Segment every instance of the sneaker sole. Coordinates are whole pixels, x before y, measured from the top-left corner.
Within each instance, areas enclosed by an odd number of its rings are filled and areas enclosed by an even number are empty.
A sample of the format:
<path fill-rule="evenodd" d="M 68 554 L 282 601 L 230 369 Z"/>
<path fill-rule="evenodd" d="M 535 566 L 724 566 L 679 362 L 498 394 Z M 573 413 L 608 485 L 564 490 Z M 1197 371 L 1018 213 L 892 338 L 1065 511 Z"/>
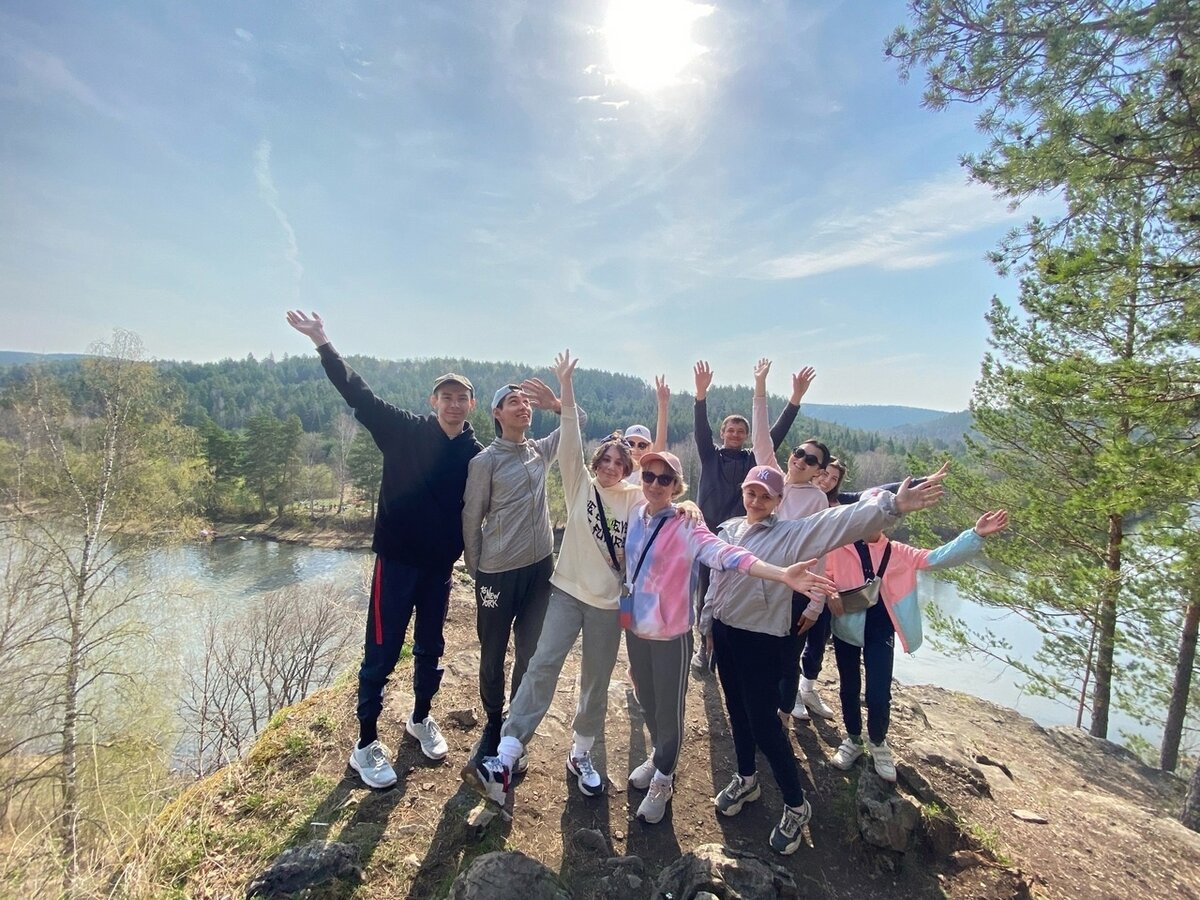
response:
<path fill-rule="evenodd" d="M 488 784 L 481 779 L 475 767 L 468 763 L 460 772 L 460 777 L 464 784 L 478 794 L 484 799 L 502 809 L 504 808 L 504 804 L 496 800 L 490 793 L 488 788 Z"/>
<path fill-rule="evenodd" d="M 737 802 L 726 809 L 723 809 L 718 805 L 716 810 L 726 816 L 733 816 L 738 814 L 747 803 L 757 800 L 761 797 L 761 785 L 756 784 L 754 790 L 741 797 Z"/>
<path fill-rule="evenodd" d="M 792 841 L 780 848 L 771 845 L 772 850 L 781 855 L 788 856 L 793 854 L 803 842 L 802 832 Z"/>
<path fill-rule="evenodd" d="M 663 813 L 657 818 L 650 818 L 643 814 L 638 813 L 637 817 L 639 821 L 648 824 L 657 824 L 665 818 L 666 810 L 664 809 Z"/>
<path fill-rule="evenodd" d="M 361 781 L 368 787 L 376 789 L 383 789 L 391 787 L 395 785 L 398 779 L 394 776 L 391 781 L 377 783 L 373 783 L 357 764 L 351 755 L 348 765 L 359 775 Z"/>
<path fill-rule="evenodd" d="M 799 712 L 795 708 L 788 714 L 793 720 L 800 721 L 810 721 L 811 717 L 806 707 Z"/>
<path fill-rule="evenodd" d="M 578 787 L 581 793 L 588 797 L 594 797 L 603 794 L 605 787 L 602 775 L 599 787 L 594 789 L 590 789 L 584 785 L 580 772 L 576 770 L 572 764 L 572 761 L 568 758 L 566 765 L 567 772 L 576 778 Z"/>

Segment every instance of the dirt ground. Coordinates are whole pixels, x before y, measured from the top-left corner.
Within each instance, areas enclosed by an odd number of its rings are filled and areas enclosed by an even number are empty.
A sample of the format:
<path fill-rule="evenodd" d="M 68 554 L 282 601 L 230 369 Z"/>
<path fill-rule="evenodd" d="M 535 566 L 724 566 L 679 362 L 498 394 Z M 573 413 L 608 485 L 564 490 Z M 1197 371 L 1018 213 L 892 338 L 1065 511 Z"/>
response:
<path fill-rule="evenodd" d="M 578 899 L 595 896 L 595 866 L 605 856 L 637 856 L 644 860 L 648 890 L 660 870 L 694 847 L 713 842 L 754 853 L 786 867 L 806 898 L 1200 897 L 1200 837 L 1175 822 L 1184 782 L 1143 766 L 1127 751 L 1067 729 L 1044 729 L 1018 714 L 972 697 L 929 687 L 897 688 L 890 744 L 937 798 L 921 802 L 926 837 L 904 854 L 869 847 L 858 834 L 855 797 L 860 771 L 840 772 L 828 762 L 842 737 L 840 719 L 794 725 L 792 736 L 814 814 L 805 842 L 791 858 L 774 855 L 765 842 L 783 807 L 764 760 L 761 764 L 763 796 L 732 819 L 717 815 L 711 800 L 732 775 L 732 748 L 716 677 L 693 678 L 688 694 L 687 733 L 673 801 L 663 822 L 645 826 L 634 815 L 643 794 L 626 786 L 627 772 L 645 758 L 647 738 L 629 688 L 623 650 L 612 679 L 607 733 L 592 755 L 611 781 L 604 795 L 586 799 L 564 769 L 576 694 L 577 655 L 569 656 L 552 708 L 531 743 L 529 772 L 516 783 L 511 818 L 478 822 L 479 799 L 458 778 L 482 731 L 453 722 L 478 708 L 474 599 L 465 576 L 459 576 L 447 624 L 446 675 L 434 709 L 451 748 L 444 763 L 429 762 L 402 728 L 411 703 L 408 669 L 399 671 L 387 693 L 380 737 L 392 747 L 399 783 L 384 792 L 364 788 L 345 760 L 356 734 L 352 677 L 301 704 L 264 734 L 247 760 L 200 783 L 168 811 L 146 860 L 145 882 L 181 897 L 244 896 L 246 883 L 283 848 L 319 838 L 358 844 L 364 877 L 360 885 L 337 883 L 304 896 L 425 899 L 445 896 L 455 876 L 479 854 L 496 849 L 518 849 L 554 870 Z M 983 780 L 957 768 L 924 762 L 921 748 L 952 748 L 977 767 Z M 837 709 L 832 658 L 822 672 L 822 695 Z M 1021 821 L 1012 812 L 1025 809 L 1046 818 L 1046 825 Z"/>

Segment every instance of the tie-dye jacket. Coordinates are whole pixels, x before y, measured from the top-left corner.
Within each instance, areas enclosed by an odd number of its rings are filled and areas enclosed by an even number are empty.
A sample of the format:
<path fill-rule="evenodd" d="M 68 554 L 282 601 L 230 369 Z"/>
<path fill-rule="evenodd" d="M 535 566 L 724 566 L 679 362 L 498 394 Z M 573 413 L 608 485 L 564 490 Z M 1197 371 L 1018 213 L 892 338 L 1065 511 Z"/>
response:
<path fill-rule="evenodd" d="M 748 551 L 720 540 L 702 523 L 693 524 L 676 514 L 676 507 L 672 504 L 652 516 L 645 516 L 646 505 L 644 501 L 632 510 L 626 540 L 626 580 L 632 591 L 621 600 L 622 625 L 638 637 L 651 640 L 668 640 L 686 633 L 693 624 L 693 610 L 691 602 L 693 561 L 697 560 L 715 570 L 737 569 L 746 572 L 758 559 Z M 666 520 L 646 553 L 635 584 L 633 578 L 644 548 L 662 519 Z"/>

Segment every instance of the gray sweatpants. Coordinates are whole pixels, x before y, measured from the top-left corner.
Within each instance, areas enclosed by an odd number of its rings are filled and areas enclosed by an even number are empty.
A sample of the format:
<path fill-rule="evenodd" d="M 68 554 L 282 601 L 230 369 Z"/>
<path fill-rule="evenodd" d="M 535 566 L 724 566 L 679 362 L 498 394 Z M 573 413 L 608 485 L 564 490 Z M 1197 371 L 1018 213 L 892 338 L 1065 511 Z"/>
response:
<path fill-rule="evenodd" d="M 692 632 L 666 640 L 643 639 L 626 630 L 626 645 L 637 698 L 641 706 L 654 748 L 653 758 L 657 771 L 665 775 L 674 775 L 682 743 L 689 663 L 693 650 Z"/>
<path fill-rule="evenodd" d="M 554 698 L 557 682 L 567 656 L 582 632 L 581 683 L 573 729 L 580 736 L 596 737 L 602 734 L 607 710 L 608 689 L 620 642 L 619 612 L 617 608 L 601 609 L 582 602 L 557 588 L 552 588 L 538 643 L 516 694 L 510 703 L 508 716 L 501 730 L 502 737 L 514 737 L 525 746 L 532 737 Z"/>

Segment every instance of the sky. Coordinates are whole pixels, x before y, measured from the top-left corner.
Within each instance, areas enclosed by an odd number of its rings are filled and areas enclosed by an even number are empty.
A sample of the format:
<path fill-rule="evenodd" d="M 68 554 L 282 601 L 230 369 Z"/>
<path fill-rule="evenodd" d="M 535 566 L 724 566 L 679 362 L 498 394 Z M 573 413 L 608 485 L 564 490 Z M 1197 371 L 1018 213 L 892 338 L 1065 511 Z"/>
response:
<path fill-rule="evenodd" d="M 921 77 L 904 83 L 881 49 L 886 36 L 906 19 L 903 0 L 785 2 L 781 0 L 405 1 L 40 3 L 9 0 L 0 14 L 0 349 L 80 353 L 118 327 L 138 332 L 153 358 L 203 360 L 311 353 L 311 344 L 285 324 L 287 308 L 319 311 L 338 350 L 395 359 L 451 356 L 544 365 L 566 347 L 587 367 L 667 378 L 674 392 L 691 393 L 695 360 L 709 360 L 718 384 L 748 384 L 757 358 L 775 360 L 770 389 L 786 395 L 790 372 L 811 364 L 818 373 L 807 400 L 822 403 L 886 403 L 955 410 L 966 408 L 986 345 L 984 314 L 993 295 L 1012 301 L 1017 284 L 995 274 L 985 257 L 1003 235 L 1037 212 L 1029 203 L 1017 211 L 967 179 L 957 160 L 984 145 L 968 106 L 935 113 L 921 106 Z"/>

